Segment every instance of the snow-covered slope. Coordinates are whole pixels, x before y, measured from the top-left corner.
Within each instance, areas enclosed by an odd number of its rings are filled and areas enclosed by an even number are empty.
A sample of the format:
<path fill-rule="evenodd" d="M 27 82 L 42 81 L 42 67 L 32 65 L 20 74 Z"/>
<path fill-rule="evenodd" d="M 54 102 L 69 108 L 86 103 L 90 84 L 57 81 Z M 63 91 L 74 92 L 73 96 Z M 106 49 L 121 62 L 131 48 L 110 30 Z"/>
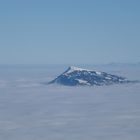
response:
<path fill-rule="evenodd" d="M 99 85 L 97 86 L 108 85 L 122 83 L 127 83 L 132 82 L 126 79 L 126 78 L 110 74 L 103 72 L 96 71 L 84 69 L 72 66 L 70 67 L 62 74 L 52 81 L 48 83 L 51 84 L 56 83 L 69 86 L 86 85 L 92 86 L 93 85 Z"/>

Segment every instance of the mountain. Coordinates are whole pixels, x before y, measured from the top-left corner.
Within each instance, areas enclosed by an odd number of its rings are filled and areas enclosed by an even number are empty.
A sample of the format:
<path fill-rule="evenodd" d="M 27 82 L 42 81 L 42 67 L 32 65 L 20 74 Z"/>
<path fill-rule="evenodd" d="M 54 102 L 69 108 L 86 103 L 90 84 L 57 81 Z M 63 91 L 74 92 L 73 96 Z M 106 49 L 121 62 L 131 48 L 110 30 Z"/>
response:
<path fill-rule="evenodd" d="M 86 85 L 91 86 L 95 85 L 99 86 L 106 85 L 117 84 L 124 83 L 128 83 L 133 82 L 126 79 L 126 78 L 110 74 L 103 72 L 96 71 L 84 69 L 76 67 L 70 66 L 72 67 L 69 67 L 66 71 L 50 82 L 48 83 L 51 84 L 55 83 L 68 86 L 73 86 Z"/>

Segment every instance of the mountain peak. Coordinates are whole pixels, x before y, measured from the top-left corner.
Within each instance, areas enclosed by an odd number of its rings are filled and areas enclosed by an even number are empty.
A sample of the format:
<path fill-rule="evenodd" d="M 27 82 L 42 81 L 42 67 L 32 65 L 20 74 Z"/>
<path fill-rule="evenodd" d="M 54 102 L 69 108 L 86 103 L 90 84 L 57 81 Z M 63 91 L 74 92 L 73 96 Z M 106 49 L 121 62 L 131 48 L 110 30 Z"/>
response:
<path fill-rule="evenodd" d="M 89 70 L 77 67 L 73 66 L 69 66 L 67 70 L 64 72 L 69 73 L 76 71 L 89 71 Z"/>
<path fill-rule="evenodd" d="M 70 66 L 67 70 L 52 81 L 51 80 L 50 84 L 54 83 L 58 83 L 58 84 L 70 86 L 83 85 L 89 85 L 91 86 L 96 85 L 100 86 L 103 85 L 107 85 L 123 83 L 126 83 L 133 82 L 126 79 L 126 78 L 115 75 L 110 74 L 103 72 L 90 70 L 84 69 L 78 67 L 72 66 Z"/>

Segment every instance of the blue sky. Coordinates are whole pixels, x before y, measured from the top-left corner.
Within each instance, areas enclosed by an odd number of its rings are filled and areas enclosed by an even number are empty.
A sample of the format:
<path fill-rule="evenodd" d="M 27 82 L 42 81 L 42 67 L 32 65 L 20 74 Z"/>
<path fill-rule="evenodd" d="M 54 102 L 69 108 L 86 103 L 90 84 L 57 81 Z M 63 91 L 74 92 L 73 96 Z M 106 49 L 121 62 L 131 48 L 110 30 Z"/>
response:
<path fill-rule="evenodd" d="M 140 1 L 138 0 L 43 0 L 4 0 L 0 2 L 0 64 L 84 64 L 95 64 L 99 63 L 122 62 L 129 62 L 131 63 L 140 61 Z"/>

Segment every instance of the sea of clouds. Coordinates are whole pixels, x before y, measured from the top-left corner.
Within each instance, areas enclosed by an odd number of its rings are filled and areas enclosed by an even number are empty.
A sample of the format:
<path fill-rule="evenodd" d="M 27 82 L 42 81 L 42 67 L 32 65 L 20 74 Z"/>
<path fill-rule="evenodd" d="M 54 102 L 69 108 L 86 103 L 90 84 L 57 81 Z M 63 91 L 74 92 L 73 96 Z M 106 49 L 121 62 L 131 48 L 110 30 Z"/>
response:
<path fill-rule="evenodd" d="M 122 140 L 138 140 L 140 136 L 140 83 L 132 84 L 114 85 L 110 86 L 96 87 L 69 87 L 57 85 L 48 85 L 43 84 L 51 80 L 63 72 L 68 68 L 63 66 L 55 67 L 45 67 L 1 67 L 0 72 L 0 139 L 5 140 L 75 140 Z M 92 67 L 96 69 L 96 70 L 103 71 L 124 76 L 131 80 L 140 80 L 140 68 L 138 67 L 134 68 L 130 67 L 124 68 L 126 67 L 108 67 L 102 66 L 100 67 Z"/>

